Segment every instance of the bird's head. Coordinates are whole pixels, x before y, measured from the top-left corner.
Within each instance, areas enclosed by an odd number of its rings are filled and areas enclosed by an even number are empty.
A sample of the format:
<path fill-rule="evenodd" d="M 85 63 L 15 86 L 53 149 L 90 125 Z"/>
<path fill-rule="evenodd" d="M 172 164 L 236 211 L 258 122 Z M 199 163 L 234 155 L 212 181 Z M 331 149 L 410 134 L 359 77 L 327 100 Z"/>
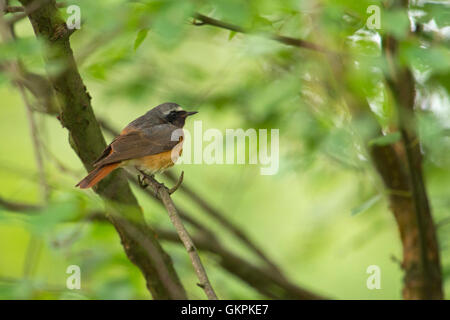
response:
<path fill-rule="evenodd" d="M 162 123 L 167 122 L 165 123 L 170 123 L 180 128 L 184 126 L 186 118 L 191 115 L 197 114 L 197 111 L 191 111 L 189 112 L 182 109 L 177 103 L 168 103 L 164 103 L 156 107 L 149 111 L 152 115 L 158 117 Z"/>

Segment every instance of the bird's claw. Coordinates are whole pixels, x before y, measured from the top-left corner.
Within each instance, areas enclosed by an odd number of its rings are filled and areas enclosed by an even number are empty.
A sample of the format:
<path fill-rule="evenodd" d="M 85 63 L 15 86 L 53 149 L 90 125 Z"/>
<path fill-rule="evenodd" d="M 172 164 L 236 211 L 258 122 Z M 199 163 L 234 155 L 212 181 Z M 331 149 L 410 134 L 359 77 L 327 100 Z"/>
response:
<path fill-rule="evenodd" d="M 170 195 L 174 193 L 180 186 L 183 180 L 184 174 L 184 172 L 182 172 L 176 184 L 172 188 L 168 188 L 162 183 L 158 181 L 154 178 L 154 175 L 149 175 L 142 171 L 138 169 L 138 170 L 141 174 L 137 176 L 138 182 L 140 187 L 144 189 L 148 187 L 149 185 L 149 181 L 156 193 L 158 193 L 158 190 L 162 188 L 167 190 L 168 194 Z"/>
<path fill-rule="evenodd" d="M 144 189 L 148 187 L 148 183 L 145 182 L 146 179 L 145 176 L 138 175 L 137 177 L 138 181 L 140 187 Z"/>

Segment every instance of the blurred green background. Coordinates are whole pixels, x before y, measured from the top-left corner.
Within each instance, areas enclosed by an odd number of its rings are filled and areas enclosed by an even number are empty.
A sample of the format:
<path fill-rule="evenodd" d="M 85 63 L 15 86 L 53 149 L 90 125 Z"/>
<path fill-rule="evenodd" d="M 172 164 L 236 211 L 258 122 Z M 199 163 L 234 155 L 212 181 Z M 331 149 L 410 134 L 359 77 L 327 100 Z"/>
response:
<path fill-rule="evenodd" d="M 257 32 L 271 32 L 305 39 L 333 47 L 354 35 L 353 44 L 344 47 L 351 53 L 362 52 L 363 56 L 359 61 L 367 70 L 349 70 L 347 76 L 372 102 L 382 124 L 390 110 L 376 89 L 377 72 L 372 72 L 371 65 L 377 65 L 377 42 L 360 31 L 365 25 L 340 18 L 347 10 L 365 19 L 367 6 L 377 1 L 237 1 L 108 1 L 75 1 L 81 8 L 82 27 L 71 36 L 71 44 L 96 115 L 119 130 L 154 106 L 169 101 L 200 112 L 186 124 L 192 130 L 193 120 L 201 120 L 204 128 L 278 128 L 280 132 L 280 169 L 275 176 L 261 176 L 258 165 L 177 165 L 171 170 L 177 173 L 185 170 L 185 182 L 239 226 L 278 264 L 292 281 L 324 296 L 341 299 L 400 299 L 403 275 L 400 265 L 402 250 L 397 228 L 380 181 L 361 145 L 360 133 L 365 123 L 345 124 L 348 118 L 340 100 L 313 78 L 328 79 L 329 68 L 318 53 L 285 46 L 261 36 Z M 13 212 L 0 208 L 0 299 L 150 299 L 141 273 L 126 258 L 114 227 L 104 223 L 84 222 L 79 218 L 103 207 L 101 199 L 90 190 L 78 190 L 73 186 L 86 174 L 81 163 L 69 145 L 67 132 L 54 116 L 35 113 L 41 140 L 44 146 L 45 171 L 52 191 L 48 208 L 35 215 Z M 435 222 L 443 221 L 450 216 L 450 167 L 449 150 L 450 104 L 448 95 L 450 64 L 447 36 L 432 49 L 422 48 L 404 34 L 401 13 L 383 16 L 383 24 L 394 30 L 402 41 L 402 57 L 413 67 L 420 82 L 420 129 L 425 155 L 424 170 Z M 18 91 L 12 86 L 5 75 L 0 74 L 0 198 L 33 205 L 41 202 L 39 182 L 26 111 Z M 16 32 L 21 41 L 17 44 L 0 46 L 1 60 L 19 56 L 30 71 L 45 74 L 41 50 L 28 21 L 24 19 L 16 24 Z M 246 284 L 221 269 L 212 255 L 201 253 L 211 281 L 219 297 L 230 299 L 264 298 Z M 210 227 L 227 247 L 251 261 L 258 261 L 249 251 L 207 216 L 182 192 L 173 195 L 174 201 Z M 184 248 L 163 242 L 191 298 L 204 298 Z M 197 10 L 256 31 L 254 35 L 243 35 L 207 26 L 193 26 L 188 18 Z M 137 188 L 132 188 L 151 225 L 171 229 L 171 224 L 164 209 Z M 448 244 L 450 225 L 443 223 L 438 229 L 446 294 L 450 293 Z M 81 266 L 81 290 L 66 290 L 66 270 L 69 265 Z M 368 290 L 366 268 L 377 264 L 381 269 L 381 290 Z M 449 21 L 441 17 L 442 12 L 433 7 L 425 12 L 424 22 L 435 20 L 438 28 L 448 28 Z"/>

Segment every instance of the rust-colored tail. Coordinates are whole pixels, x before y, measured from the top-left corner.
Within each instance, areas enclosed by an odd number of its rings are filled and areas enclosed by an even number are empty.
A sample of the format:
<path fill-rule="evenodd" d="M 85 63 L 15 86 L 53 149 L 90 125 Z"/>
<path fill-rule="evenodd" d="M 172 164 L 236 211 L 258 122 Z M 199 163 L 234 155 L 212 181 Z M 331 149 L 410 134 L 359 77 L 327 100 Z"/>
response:
<path fill-rule="evenodd" d="M 111 172 L 118 167 L 120 163 L 114 163 L 112 164 L 107 165 L 100 167 L 99 167 L 90 172 L 87 176 L 76 185 L 76 187 L 80 187 L 82 189 L 91 188 L 104 178 Z"/>

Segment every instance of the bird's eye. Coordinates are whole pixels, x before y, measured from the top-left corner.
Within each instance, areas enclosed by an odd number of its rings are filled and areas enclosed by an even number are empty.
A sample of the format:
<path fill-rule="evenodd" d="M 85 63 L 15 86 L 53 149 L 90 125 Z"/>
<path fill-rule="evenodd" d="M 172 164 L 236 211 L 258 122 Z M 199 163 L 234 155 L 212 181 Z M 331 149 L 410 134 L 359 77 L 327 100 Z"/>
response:
<path fill-rule="evenodd" d="M 166 117 L 169 122 L 173 122 L 171 121 L 175 120 L 176 116 L 176 112 L 175 111 L 171 111 L 167 116 L 168 117 Z"/>

